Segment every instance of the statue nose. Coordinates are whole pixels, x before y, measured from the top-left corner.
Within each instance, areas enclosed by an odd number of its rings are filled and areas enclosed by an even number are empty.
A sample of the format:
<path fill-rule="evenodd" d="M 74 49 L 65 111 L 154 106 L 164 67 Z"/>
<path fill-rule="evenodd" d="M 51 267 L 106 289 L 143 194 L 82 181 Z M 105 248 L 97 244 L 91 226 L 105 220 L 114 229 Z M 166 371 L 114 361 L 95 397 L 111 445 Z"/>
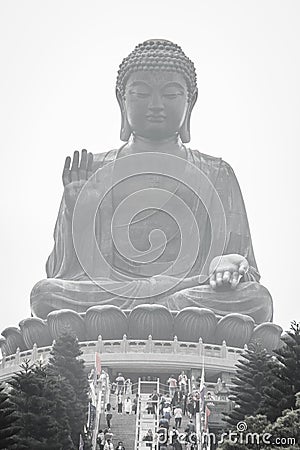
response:
<path fill-rule="evenodd" d="M 149 110 L 154 112 L 158 112 L 163 110 L 164 108 L 164 106 L 162 102 L 161 96 L 158 94 L 153 94 L 151 98 L 151 100 L 149 106 Z"/>

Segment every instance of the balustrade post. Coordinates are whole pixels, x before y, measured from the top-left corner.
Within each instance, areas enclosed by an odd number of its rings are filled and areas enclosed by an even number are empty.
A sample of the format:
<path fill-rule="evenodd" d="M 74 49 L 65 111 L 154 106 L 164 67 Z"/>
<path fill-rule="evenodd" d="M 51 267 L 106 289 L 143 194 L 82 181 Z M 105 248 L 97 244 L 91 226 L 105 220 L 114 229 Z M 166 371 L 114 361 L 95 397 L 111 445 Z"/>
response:
<path fill-rule="evenodd" d="M 204 352 L 203 341 L 201 337 L 200 336 L 198 343 L 198 353 L 201 357 L 202 356 Z"/>
<path fill-rule="evenodd" d="M 177 354 L 179 351 L 179 347 L 178 340 L 177 336 L 174 336 L 173 347 L 173 353 Z"/>
<path fill-rule="evenodd" d="M 146 349 L 148 353 L 152 353 L 153 351 L 153 345 L 152 336 L 150 335 L 149 334 L 147 343 L 146 347 L 147 347 Z"/>
<path fill-rule="evenodd" d="M 2 357 L 1 368 L 4 369 L 6 364 L 6 352 L 4 351 L 2 351 Z"/>
<path fill-rule="evenodd" d="M 226 359 L 228 356 L 228 354 L 226 342 L 227 341 L 223 340 L 221 350 L 221 358 Z"/>
<path fill-rule="evenodd" d="M 123 336 L 123 339 L 121 343 L 121 352 L 123 353 L 127 353 L 128 349 L 128 345 L 127 336 L 125 333 Z"/>
<path fill-rule="evenodd" d="M 97 351 L 100 355 L 103 351 L 103 342 L 101 334 L 100 336 L 99 334 L 96 346 L 96 353 Z"/>
<path fill-rule="evenodd" d="M 15 365 L 20 365 L 20 348 L 18 347 L 16 351 L 15 358 Z"/>
<path fill-rule="evenodd" d="M 37 346 L 37 345 L 38 344 L 34 343 L 32 351 L 31 358 L 32 362 L 34 362 L 38 359 Z"/>

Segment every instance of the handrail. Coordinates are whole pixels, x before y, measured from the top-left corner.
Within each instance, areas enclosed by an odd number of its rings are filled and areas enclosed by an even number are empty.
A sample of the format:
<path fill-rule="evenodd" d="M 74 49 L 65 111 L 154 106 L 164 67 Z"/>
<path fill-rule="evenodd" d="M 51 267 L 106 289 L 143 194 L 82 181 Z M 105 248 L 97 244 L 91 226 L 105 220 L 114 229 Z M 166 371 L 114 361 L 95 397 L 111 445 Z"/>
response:
<path fill-rule="evenodd" d="M 158 398 L 156 410 L 155 427 L 155 434 L 157 433 L 159 428 L 160 411 L 160 404 L 159 400 L 160 392 L 160 381 L 158 377 L 157 379 L 157 390 Z M 154 443 L 154 450 L 157 450 L 158 448 L 158 447 L 157 443 Z"/>
<path fill-rule="evenodd" d="M 139 439 L 139 435 L 140 417 L 140 382 L 141 382 L 139 377 L 138 382 L 138 399 L 137 403 L 136 420 L 136 426 L 135 443 L 135 450 L 137 450 L 137 447 Z"/>
<path fill-rule="evenodd" d="M 86 348 L 86 354 L 95 352 L 95 346 L 99 353 L 106 353 L 105 350 L 112 347 L 120 347 L 120 353 L 130 353 L 130 350 L 138 348 L 141 343 L 146 345 L 148 353 L 156 353 L 155 349 L 163 348 L 169 350 L 167 353 L 180 353 L 180 350 L 188 348 L 192 350 L 192 354 L 218 357 L 225 360 L 229 355 L 241 355 L 245 349 L 233 347 L 226 346 L 225 340 L 222 344 L 205 344 L 200 337 L 199 342 L 178 341 L 176 337 L 172 340 L 153 340 L 151 336 L 146 340 L 136 339 L 127 339 L 125 334 L 122 340 L 103 340 L 100 335 L 97 341 L 84 341 L 80 343 L 80 348 L 84 351 Z M 13 363 L 17 365 L 21 358 L 31 357 L 32 360 L 37 360 L 41 354 L 50 353 L 52 346 L 50 345 L 42 347 L 38 347 L 34 343 L 33 348 L 21 352 L 18 348 L 15 354 L 7 355 L 3 352 L 0 362 L 0 368 L 5 368 L 7 363 Z M 140 353 L 143 353 L 144 347 Z M 135 350 L 133 353 L 137 353 Z"/>
<path fill-rule="evenodd" d="M 97 440 L 99 428 L 100 417 L 102 410 L 102 400 L 103 402 L 104 409 L 105 409 L 107 402 L 107 400 L 110 394 L 109 383 L 109 377 L 107 373 L 108 378 L 103 389 L 103 386 L 99 380 L 97 378 L 96 387 L 97 401 L 96 408 L 95 427 L 93 431 L 92 440 L 92 450 L 96 450 L 97 444 Z"/>
<path fill-rule="evenodd" d="M 159 427 L 159 402 L 160 382 L 158 377 L 156 381 L 143 381 L 139 377 L 138 399 L 139 397 L 137 412 L 136 428 L 135 445 L 134 449 L 137 450 L 144 448 L 143 444 L 145 444 L 143 439 L 141 435 L 141 431 L 146 422 L 149 427 L 149 418 L 152 423 L 151 429 L 153 430 L 153 440 Z M 154 415 L 145 415 L 148 417 L 142 416 L 141 406 L 143 399 L 142 400 L 143 395 L 149 395 L 149 393 L 142 393 L 142 385 L 150 385 L 148 384 L 156 385 L 156 390 L 158 397 L 157 403 Z M 152 444 L 154 449 L 157 450 L 157 444 L 153 441 Z"/>

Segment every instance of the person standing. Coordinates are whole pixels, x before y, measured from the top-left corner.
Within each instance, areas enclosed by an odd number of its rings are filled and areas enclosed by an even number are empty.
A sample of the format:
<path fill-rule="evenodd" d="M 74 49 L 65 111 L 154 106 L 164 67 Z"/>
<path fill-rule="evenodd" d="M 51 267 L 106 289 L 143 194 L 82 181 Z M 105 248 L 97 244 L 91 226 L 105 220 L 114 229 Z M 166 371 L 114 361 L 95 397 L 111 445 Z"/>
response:
<path fill-rule="evenodd" d="M 169 422 L 172 416 L 172 412 L 170 404 L 166 403 L 163 409 L 163 417 L 167 419 Z"/>
<path fill-rule="evenodd" d="M 195 425 L 192 419 L 191 421 L 190 419 L 189 423 L 188 423 L 185 431 L 189 433 L 194 433 L 195 431 Z"/>
<path fill-rule="evenodd" d="M 113 434 L 110 428 L 104 431 L 105 442 L 109 440 L 110 441 L 112 441 L 113 435 Z"/>
<path fill-rule="evenodd" d="M 125 387 L 125 395 L 129 396 L 132 395 L 132 383 L 130 378 L 129 378 L 127 379 L 126 379 L 124 387 Z"/>
<path fill-rule="evenodd" d="M 122 414 L 123 410 L 123 401 L 122 394 L 118 394 L 117 399 L 117 410 L 118 414 Z"/>
<path fill-rule="evenodd" d="M 147 434 L 141 439 L 147 443 L 145 444 L 148 449 L 152 450 L 153 446 L 153 433 L 151 429 L 150 428 L 147 432 Z"/>
<path fill-rule="evenodd" d="M 180 436 L 178 430 L 174 427 L 172 431 L 171 440 L 171 442 L 172 450 L 182 450 L 182 446 L 180 442 Z"/>
<path fill-rule="evenodd" d="M 109 402 L 106 406 L 106 418 L 107 428 L 110 429 L 111 427 L 112 414 L 111 405 Z"/>
<path fill-rule="evenodd" d="M 99 446 L 99 450 L 104 450 L 105 438 L 104 433 L 102 429 L 100 429 L 98 433 L 97 439 L 97 443 Z"/>
<path fill-rule="evenodd" d="M 125 379 L 122 373 L 118 373 L 118 375 L 115 380 L 117 385 L 116 388 L 116 395 L 123 394 L 125 389 Z"/>
<path fill-rule="evenodd" d="M 104 446 L 104 450 L 114 450 L 114 448 L 113 444 L 109 438 L 108 441 L 107 439 Z"/>
<path fill-rule="evenodd" d="M 138 400 L 138 395 L 137 393 L 133 401 L 132 410 L 135 413 L 133 414 L 137 414 Z"/>
<path fill-rule="evenodd" d="M 124 406 L 124 412 L 127 414 L 131 414 L 132 412 L 132 402 L 130 397 L 129 396 L 125 399 Z"/>
<path fill-rule="evenodd" d="M 187 376 L 184 371 L 182 371 L 178 378 L 178 382 L 180 391 L 186 394 L 187 390 L 187 386 L 188 380 Z"/>
<path fill-rule="evenodd" d="M 180 405 L 177 405 L 174 410 L 175 428 L 177 429 L 181 427 L 181 425 L 183 413 L 181 408 Z"/>
<path fill-rule="evenodd" d="M 169 386 L 169 394 L 172 400 L 174 395 L 176 391 L 177 385 L 177 381 L 173 374 L 171 375 L 167 381 L 167 383 Z"/>
<path fill-rule="evenodd" d="M 187 414 L 190 419 L 191 419 L 194 414 L 195 414 L 194 403 L 192 396 L 191 395 L 188 397 L 187 404 Z"/>
<path fill-rule="evenodd" d="M 126 450 L 122 442 L 120 441 L 119 441 L 117 446 L 116 449 L 117 450 Z"/>
<path fill-rule="evenodd" d="M 159 396 L 156 390 L 155 389 L 151 395 L 150 394 L 150 399 L 152 406 L 152 414 L 156 414 L 158 406 L 159 398 Z"/>
<path fill-rule="evenodd" d="M 177 387 L 174 395 L 172 399 L 171 405 L 174 407 L 178 404 L 181 403 L 183 394 L 182 390 L 181 392 Z"/>

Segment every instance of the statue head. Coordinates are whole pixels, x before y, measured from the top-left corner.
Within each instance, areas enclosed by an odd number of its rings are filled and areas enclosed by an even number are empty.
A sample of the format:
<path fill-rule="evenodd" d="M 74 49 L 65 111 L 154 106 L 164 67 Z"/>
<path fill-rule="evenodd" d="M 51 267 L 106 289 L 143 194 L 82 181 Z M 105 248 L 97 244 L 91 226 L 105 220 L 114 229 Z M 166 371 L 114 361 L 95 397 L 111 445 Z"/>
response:
<path fill-rule="evenodd" d="M 120 106 L 122 118 L 121 133 L 121 140 L 127 141 L 132 134 L 152 140 L 162 140 L 177 135 L 186 143 L 190 141 L 190 118 L 192 110 L 197 98 L 196 74 L 194 65 L 178 45 L 166 40 L 154 39 L 140 44 L 122 61 L 118 73 L 116 88 L 116 94 Z"/>

